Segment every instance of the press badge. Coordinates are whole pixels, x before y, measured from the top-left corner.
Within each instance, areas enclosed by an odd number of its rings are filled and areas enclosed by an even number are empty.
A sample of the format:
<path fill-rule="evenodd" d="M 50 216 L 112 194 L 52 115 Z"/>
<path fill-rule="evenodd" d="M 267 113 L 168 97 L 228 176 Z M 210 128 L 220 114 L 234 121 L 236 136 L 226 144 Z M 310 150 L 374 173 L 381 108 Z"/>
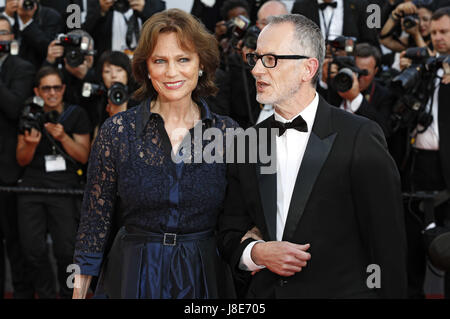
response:
<path fill-rule="evenodd" d="M 45 166 L 46 172 L 65 171 L 66 169 L 66 163 L 64 158 L 60 155 L 46 155 L 45 158 Z"/>

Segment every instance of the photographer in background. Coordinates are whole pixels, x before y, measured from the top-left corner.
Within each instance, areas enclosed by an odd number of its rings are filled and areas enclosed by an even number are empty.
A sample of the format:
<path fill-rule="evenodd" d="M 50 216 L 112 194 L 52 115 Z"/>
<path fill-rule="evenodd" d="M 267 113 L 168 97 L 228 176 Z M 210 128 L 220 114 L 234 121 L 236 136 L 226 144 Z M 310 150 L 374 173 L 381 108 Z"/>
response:
<path fill-rule="evenodd" d="M 208 102 L 210 102 L 212 110 L 222 115 L 226 115 L 238 122 L 239 126 L 245 129 L 255 124 L 262 106 L 255 100 L 256 92 L 256 88 L 254 79 L 251 73 L 251 67 L 247 64 L 246 54 L 254 52 L 256 45 L 256 41 L 260 31 L 255 25 L 246 30 L 242 39 L 239 39 L 239 44 L 234 53 L 228 54 L 227 60 L 228 64 L 228 71 L 220 74 L 216 73 L 219 90 L 218 94 L 214 97 L 208 97 Z"/>
<path fill-rule="evenodd" d="M 390 136 L 391 132 L 390 127 L 390 121 L 391 107 L 395 99 L 388 89 L 374 79 L 377 74 L 381 65 L 381 53 L 377 48 L 367 43 L 360 43 L 355 46 L 348 45 L 354 41 L 349 42 L 350 38 L 340 37 L 332 41 L 328 41 L 330 49 L 332 53 L 332 57 L 328 58 L 323 70 L 321 83 L 318 86 L 318 90 L 323 96 L 327 98 L 329 103 L 338 106 L 345 111 L 366 117 L 376 122 L 382 128 L 386 138 Z"/>
<path fill-rule="evenodd" d="M 77 171 L 80 165 L 87 163 L 90 150 L 89 127 L 87 116 L 83 109 L 78 106 L 63 102 L 63 97 L 66 87 L 58 70 L 51 67 L 43 67 L 37 73 L 35 91 L 36 97 L 24 108 L 19 126 L 19 132 L 16 153 L 17 162 L 25 169 L 19 186 L 59 189 L 72 189 L 80 187 Z M 52 269 L 48 256 L 46 240 L 48 231 L 53 239 L 53 248 L 57 263 L 57 271 L 61 298 L 70 298 L 73 291 L 66 286 L 67 266 L 72 263 L 75 235 L 78 228 L 80 199 L 73 196 L 49 194 L 24 194 L 18 195 L 19 230 L 21 241 L 30 269 L 35 291 L 40 298 L 57 298 L 56 287 Z"/>
<path fill-rule="evenodd" d="M 55 38 L 57 34 L 62 32 L 64 28 L 64 23 L 59 13 L 54 9 L 43 6 L 36 0 L 6 0 L 6 4 L 4 13 L 9 19 L 13 27 L 14 34 L 20 45 L 19 55 L 23 58 L 29 61 L 38 69 L 44 61 L 49 43 Z"/>
<path fill-rule="evenodd" d="M 413 0 L 415 1 L 406 2 L 399 4 L 391 13 L 380 33 L 380 43 L 392 50 L 396 52 L 402 51 L 410 47 L 428 47 L 432 50 L 432 45 L 430 35 L 430 23 L 434 8 L 433 1 L 431 0 Z M 400 34 L 403 29 L 408 35 L 404 36 Z"/>
<path fill-rule="evenodd" d="M 237 48 L 240 40 L 251 23 L 249 19 L 249 10 L 248 3 L 244 0 L 226 0 L 220 10 L 221 14 L 223 20 L 216 23 L 215 32 L 214 34 L 219 44 L 221 62 L 219 67 L 227 73 L 229 70 L 229 58 L 241 49 Z"/>
<path fill-rule="evenodd" d="M 105 51 L 100 58 L 96 68 L 97 82 L 95 83 L 84 82 L 82 95 L 88 97 L 96 95 L 99 97 L 99 103 L 97 109 L 97 117 L 94 123 L 95 126 L 93 140 L 95 139 L 98 129 L 102 125 L 106 118 L 128 109 L 139 103 L 131 98 L 136 88 L 136 84 L 131 69 L 131 62 L 127 55 L 119 51 Z"/>
<path fill-rule="evenodd" d="M 79 105 L 87 112 L 92 128 L 98 120 L 97 112 L 94 106 L 100 102 L 97 96 L 86 98 L 81 95 L 83 83 L 88 82 L 95 82 L 96 78 L 95 69 L 93 68 L 95 51 L 93 38 L 85 30 L 74 30 L 65 35 L 61 35 L 56 39 L 51 42 L 48 48 L 47 58 L 43 65 L 56 67 L 61 70 L 67 88 L 65 92 L 64 100 L 69 103 Z"/>
<path fill-rule="evenodd" d="M 161 0 L 89 0 L 88 3 L 86 20 L 82 28 L 92 35 L 98 45 L 96 57 L 99 57 L 105 50 L 121 51 L 126 53 L 131 56 L 139 39 L 140 31 L 144 22 L 155 13 L 165 9 L 165 2 Z"/>
<path fill-rule="evenodd" d="M 15 154 L 15 149 L 17 141 L 17 124 L 25 97 L 31 94 L 32 90 L 34 71 L 33 65 L 27 61 L 10 53 L 14 37 L 9 19 L 0 14 L 0 186 L 15 186 L 20 174 L 20 168 L 16 161 Z M 31 284 L 27 278 L 27 273 L 24 262 L 24 256 L 19 241 L 16 204 L 16 193 L 0 192 L 0 202 L 2 206 L 0 213 L 0 298 L 3 298 L 5 281 L 5 247 L 2 240 L 5 240 L 7 255 L 10 261 L 13 287 L 14 287 L 14 298 L 32 298 L 33 292 Z"/>
<path fill-rule="evenodd" d="M 409 116 L 404 115 L 401 117 L 416 119 L 406 127 L 410 134 L 408 145 L 412 145 L 412 149 L 407 153 L 408 165 L 403 175 L 407 190 L 413 192 L 425 192 L 450 190 L 450 121 L 450 108 L 448 107 L 450 98 L 450 87 L 449 74 L 444 73 L 445 67 L 439 61 L 450 56 L 450 7 L 445 7 L 435 11 L 431 19 L 431 38 L 433 46 L 437 53 L 437 59 L 427 58 L 427 50 L 413 52 L 419 62 L 410 61 L 410 67 L 405 70 L 392 82 L 401 84 L 405 89 L 419 85 L 424 86 L 412 91 L 412 96 L 404 95 L 403 101 L 406 105 L 405 111 L 409 111 Z M 408 240 L 408 280 L 410 297 L 424 298 L 423 286 L 425 277 L 427 247 L 425 246 L 422 233 L 426 227 L 423 212 L 416 207 L 412 206 L 405 215 Z M 450 205 L 448 200 L 435 208 L 436 226 L 450 227 Z M 447 272 L 445 283 L 445 292 L 446 298 L 450 298 L 450 280 Z M 410 105 L 418 105 L 422 105 L 418 109 Z"/>

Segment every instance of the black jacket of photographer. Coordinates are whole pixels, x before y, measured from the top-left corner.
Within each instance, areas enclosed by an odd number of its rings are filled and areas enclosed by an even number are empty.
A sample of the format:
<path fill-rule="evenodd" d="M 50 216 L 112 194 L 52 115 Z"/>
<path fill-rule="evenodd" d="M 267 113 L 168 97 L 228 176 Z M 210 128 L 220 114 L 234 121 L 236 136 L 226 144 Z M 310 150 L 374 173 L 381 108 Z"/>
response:
<path fill-rule="evenodd" d="M 238 122 L 239 126 L 245 129 L 255 124 L 261 110 L 260 105 L 256 100 L 256 91 L 255 80 L 251 73 L 251 69 L 242 59 L 238 54 L 233 53 L 228 56 L 228 71 L 219 73 L 216 81 L 219 88 L 219 92 L 216 97 L 211 99 L 213 112 L 214 111 L 222 115 L 226 115 Z"/>
<path fill-rule="evenodd" d="M 65 158 L 66 166 L 66 171 L 45 172 L 45 155 L 56 155 L 61 154 L 60 150 L 64 151 L 66 156 L 70 156 L 65 152 L 61 143 L 53 139 L 51 135 L 43 128 L 42 136 L 40 142 L 37 147 L 34 156 L 32 160 L 24 169 L 20 186 L 37 187 L 51 188 L 54 187 L 62 187 L 75 188 L 79 185 L 80 179 L 76 172 L 82 165 L 73 159 L 69 160 Z M 64 103 L 64 109 L 58 119 L 58 123 L 62 124 L 66 133 L 73 139 L 73 134 L 89 134 L 91 128 L 85 111 L 77 105 Z M 52 140 L 58 145 L 59 149 L 53 146 Z"/>
<path fill-rule="evenodd" d="M 19 55 L 23 58 L 29 61 L 38 69 L 46 57 L 49 43 L 56 38 L 57 34 L 62 33 L 64 29 L 64 23 L 59 13 L 55 10 L 38 4 L 38 7 L 33 17 L 33 21 L 21 31 L 19 31 L 17 12 L 15 15 L 15 22 L 13 29 L 15 36 L 20 42 L 20 46 Z"/>
<path fill-rule="evenodd" d="M 23 104 L 26 97 L 31 95 L 35 71 L 33 65 L 27 61 L 17 56 L 8 55 L 4 61 L 0 64 L 0 184 L 12 184 L 16 182 L 20 172 L 20 168 L 16 160 L 17 132 L 17 126 Z"/>
<path fill-rule="evenodd" d="M 392 108 L 395 103 L 396 99 L 395 95 L 387 88 L 374 79 L 367 89 L 360 93 L 363 95 L 363 99 L 355 114 L 365 117 L 374 121 L 382 128 L 386 138 L 388 138 L 392 133 L 390 116 L 392 112 Z M 339 95 L 335 89 L 333 89 L 333 85 L 331 85 L 331 89 L 324 89 L 318 83 L 317 87 L 317 91 L 332 105 L 339 107 L 343 100 Z"/>

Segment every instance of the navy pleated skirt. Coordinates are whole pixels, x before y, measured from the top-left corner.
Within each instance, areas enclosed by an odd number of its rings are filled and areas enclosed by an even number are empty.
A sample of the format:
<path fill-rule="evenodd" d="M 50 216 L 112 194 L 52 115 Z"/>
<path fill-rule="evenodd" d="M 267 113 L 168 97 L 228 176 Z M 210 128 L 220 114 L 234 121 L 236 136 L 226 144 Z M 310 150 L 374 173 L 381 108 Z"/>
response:
<path fill-rule="evenodd" d="M 230 270 L 218 253 L 215 237 L 213 231 L 177 236 L 164 239 L 162 234 L 156 234 L 143 231 L 130 226 L 124 226 L 119 230 L 109 253 L 104 262 L 95 293 L 96 297 L 137 299 L 138 298 L 167 299 L 187 299 L 236 298 L 232 277 Z"/>

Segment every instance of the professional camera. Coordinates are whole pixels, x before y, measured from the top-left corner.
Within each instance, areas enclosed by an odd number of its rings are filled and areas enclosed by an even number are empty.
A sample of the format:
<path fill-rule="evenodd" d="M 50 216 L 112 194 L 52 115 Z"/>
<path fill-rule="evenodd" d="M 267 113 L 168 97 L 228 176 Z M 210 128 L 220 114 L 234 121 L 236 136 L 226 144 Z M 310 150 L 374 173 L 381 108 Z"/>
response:
<path fill-rule="evenodd" d="M 22 8 L 25 10 L 29 11 L 33 9 L 35 4 L 38 2 L 35 0 L 24 0 L 23 3 Z"/>
<path fill-rule="evenodd" d="M 101 84 L 89 83 L 83 83 L 82 92 L 82 96 L 86 98 L 97 96 L 105 96 L 110 99 L 112 103 L 116 105 L 120 105 L 126 102 L 129 98 L 128 87 L 120 82 L 114 82 L 108 91 L 105 86 Z"/>
<path fill-rule="evenodd" d="M 16 41 L 0 41 L 0 54 L 6 54 L 17 55 L 19 50 L 18 42 Z"/>
<path fill-rule="evenodd" d="M 226 22 L 226 25 L 227 31 L 223 36 L 223 38 L 230 38 L 232 43 L 236 43 L 243 38 L 250 23 L 249 19 L 244 16 L 240 15 Z"/>
<path fill-rule="evenodd" d="M 106 95 L 107 91 L 105 87 L 104 86 L 99 84 L 91 83 L 90 83 L 87 82 L 83 84 L 82 89 L 82 96 L 86 98 L 88 98 L 94 96 L 99 96 Z"/>
<path fill-rule="evenodd" d="M 21 116 L 19 122 L 19 133 L 23 134 L 27 131 L 31 131 L 32 127 L 41 132 L 42 132 L 44 128 L 44 124 L 49 122 L 57 124 L 58 122 L 59 113 L 55 110 L 48 112 L 44 112 L 43 107 L 44 107 L 44 103 L 43 99 L 37 96 L 35 96 L 26 100 L 24 109 L 22 111 Z"/>
<path fill-rule="evenodd" d="M 327 40 L 327 44 L 331 46 L 332 50 L 336 51 L 338 50 L 344 50 L 347 55 L 352 55 L 357 41 L 358 40 L 354 37 L 338 36 L 333 40 Z"/>
<path fill-rule="evenodd" d="M 113 7 L 113 10 L 123 13 L 127 12 L 130 8 L 129 1 L 127 0 L 115 0 Z"/>
<path fill-rule="evenodd" d="M 257 39 L 259 35 L 260 31 L 260 30 L 258 27 L 254 26 L 248 28 L 242 40 L 243 40 L 243 46 L 247 47 L 247 48 L 255 50 L 257 45 Z"/>
<path fill-rule="evenodd" d="M 402 127 L 405 127 L 411 130 L 415 129 L 419 123 L 424 129 L 418 133 L 422 132 L 432 123 L 433 119 L 431 111 L 425 108 L 429 98 L 433 96 L 435 87 L 435 79 L 440 68 L 448 68 L 450 61 L 450 56 L 430 57 L 426 48 L 410 48 L 406 50 L 405 57 L 412 59 L 412 63 L 410 67 L 404 70 L 392 80 L 391 86 L 400 98 L 394 107 L 393 112 L 393 130 L 395 131 Z"/>
<path fill-rule="evenodd" d="M 115 82 L 109 89 L 107 93 L 107 95 L 111 102 L 115 105 L 121 105 L 126 102 L 129 98 L 128 89 L 128 87 L 122 83 L 118 82 Z"/>
<path fill-rule="evenodd" d="M 351 89 L 353 85 L 353 73 L 360 75 L 367 75 L 368 71 L 364 69 L 364 70 L 359 69 L 356 65 L 354 56 L 338 56 L 333 59 L 332 64 L 336 64 L 338 67 L 338 73 L 332 80 L 332 86 L 339 92 L 345 92 Z"/>
<path fill-rule="evenodd" d="M 59 45 L 64 46 L 64 56 L 66 60 L 68 65 L 72 67 L 77 67 L 82 64 L 84 60 L 86 55 L 92 55 L 96 52 L 92 50 L 88 50 L 89 44 L 89 38 L 79 35 L 70 34 L 68 35 L 64 34 L 60 34 L 57 38 Z"/>

